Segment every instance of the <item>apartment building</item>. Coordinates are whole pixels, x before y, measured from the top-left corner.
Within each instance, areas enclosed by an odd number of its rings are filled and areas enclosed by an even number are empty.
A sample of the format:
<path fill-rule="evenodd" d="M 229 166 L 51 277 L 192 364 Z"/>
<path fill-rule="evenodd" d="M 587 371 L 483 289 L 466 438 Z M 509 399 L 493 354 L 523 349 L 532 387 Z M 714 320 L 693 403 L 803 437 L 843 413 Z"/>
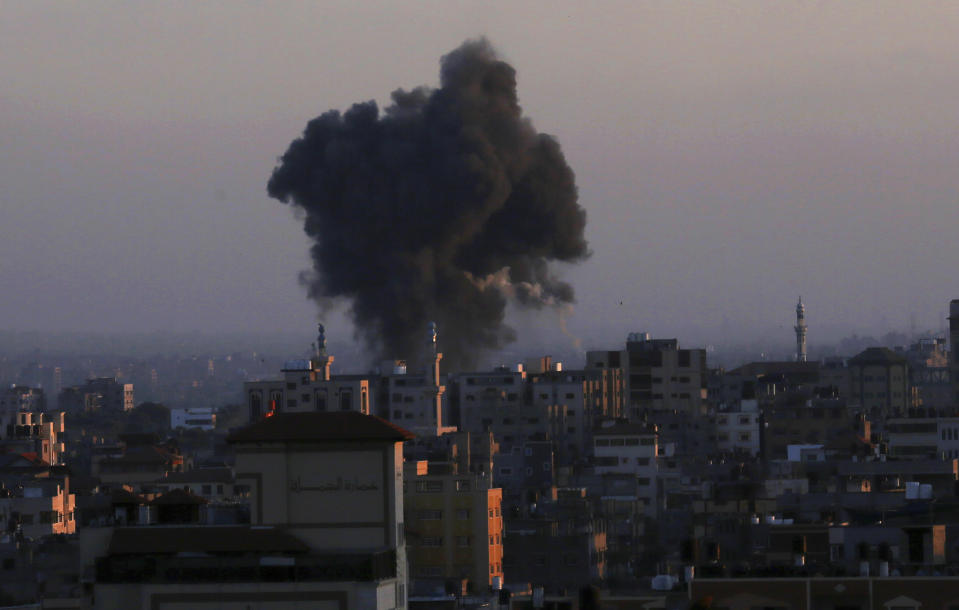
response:
<path fill-rule="evenodd" d="M 658 447 L 656 430 L 641 424 L 619 423 L 611 423 L 596 429 L 594 433 L 594 469 L 597 475 L 610 474 L 630 474 L 636 477 L 638 486 L 638 494 L 645 504 L 647 514 L 654 517 L 657 512 L 657 499 Z"/>
<path fill-rule="evenodd" d="M 915 406 L 910 382 L 908 361 L 904 356 L 887 348 L 876 347 L 867 349 L 848 360 L 849 376 L 849 389 L 848 393 L 850 404 L 859 406 L 869 415 L 873 422 L 881 426 L 887 418 L 904 415 L 909 408 Z"/>
<path fill-rule="evenodd" d="M 503 583 L 503 541 L 502 489 L 493 487 L 489 476 L 458 472 L 453 464 L 437 464 L 420 461 L 407 463 L 404 473 L 405 486 L 404 499 L 407 552 L 409 559 L 412 579 L 419 581 L 468 581 L 468 591 L 480 593 L 488 590 L 491 585 Z"/>
<path fill-rule="evenodd" d="M 649 333 L 631 333 L 626 341 L 626 350 L 610 351 L 587 351 L 587 368 L 613 368 L 622 370 L 626 416 L 635 419 L 650 411 L 674 411 L 690 415 L 703 415 L 706 406 L 708 373 L 706 366 L 706 349 L 681 349 L 677 339 L 650 339 Z"/>

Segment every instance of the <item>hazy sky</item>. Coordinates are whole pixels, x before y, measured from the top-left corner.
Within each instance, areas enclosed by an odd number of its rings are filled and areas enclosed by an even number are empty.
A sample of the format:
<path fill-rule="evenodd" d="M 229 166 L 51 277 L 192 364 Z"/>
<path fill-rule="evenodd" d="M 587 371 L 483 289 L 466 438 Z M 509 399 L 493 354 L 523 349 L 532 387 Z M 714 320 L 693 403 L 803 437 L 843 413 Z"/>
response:
<path fill-rule="evenodd" d="M 389 2 L 284 2 L 44 3 L 0 2 L 0 330 L 311 330 L 317 314 L 296 277 L 308 265 L 308 241 L 290 209 L 266 196 L 266 183 L 277 160 L 310 118 L 369 98 L 385 103 L 392 89 L 438 84 L 439 58 L 468 38 L 485 35 L 517 72 L 520 102 L 538 130 L 556 135 L 577 177 L 593 257 L 564 274 L 577 288 L 578 306 L 568 326 L 590 346 L 639 330 L 695 342 L 766 338 L 775 344 L 790 341 L 796 295 L 807 301 L 811 344 L 832 331 L 919 327 L 938 327 L 949 300 L 959 294 L 959 4 L 912 2 Z M 540 334 L 556 330 L 555 318 L 541 315 Z M 334 318 L 333 336 L 350 331 Z M 529 314 L 513 318 L 522 328 Z"/>

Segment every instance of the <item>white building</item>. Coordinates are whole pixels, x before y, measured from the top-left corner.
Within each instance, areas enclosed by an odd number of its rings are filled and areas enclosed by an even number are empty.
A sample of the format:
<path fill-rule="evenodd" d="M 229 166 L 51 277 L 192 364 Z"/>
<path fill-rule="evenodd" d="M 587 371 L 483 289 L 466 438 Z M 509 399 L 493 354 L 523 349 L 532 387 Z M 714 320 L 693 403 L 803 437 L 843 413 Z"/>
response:
<path fill-rule="evenodd" d="M 179 428 L 194 428 L 206 431 L 210 431 L 214 429 L 216 420 L 216 415 L 213 408 L 209 407 L 203 408 L 175 408 L 170 410 L 171 424 L 171 428 L 175 430 Z"/>

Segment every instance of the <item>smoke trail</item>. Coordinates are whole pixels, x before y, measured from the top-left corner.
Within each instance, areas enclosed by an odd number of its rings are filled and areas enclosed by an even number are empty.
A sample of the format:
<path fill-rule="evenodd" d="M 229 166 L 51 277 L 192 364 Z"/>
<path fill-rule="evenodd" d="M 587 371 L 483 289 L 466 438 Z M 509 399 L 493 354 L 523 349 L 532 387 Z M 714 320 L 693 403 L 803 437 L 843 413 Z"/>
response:
<path fill-rule="evenodd" d="M 586 213 L 578 203 L 574 177 L 554 137 L 537 133 L 518 105 L 514 68 L 497 58 L 487 40 L 468 41 L 441 59 L 441 86 L 437 89 L 396 90 L 382 115 L 373 101 L 355 104 L 343 114 L 332 110 L 308 122 L 302 137 L 292 142 L 267 184 L 270 196 L 304 210 L 304 229 L 312 239 L 313 270 L 301 276 L 311 297 L 322 303 L 331 298 L 348 298 L 356 331 L 380 356 L 415 358 L 425 349 L 427 321 L 438 322 L 440 346 L 448 366 L 470 366 L 483 350 L 497 348 L 515 339 L 515 332 L 503 322 L 507 298 L 529 307 L 566 306 L 574 300 L 573 288 L 550 272 L 549 261 L 579 262 L 589 255 L 584 235 Z"/>

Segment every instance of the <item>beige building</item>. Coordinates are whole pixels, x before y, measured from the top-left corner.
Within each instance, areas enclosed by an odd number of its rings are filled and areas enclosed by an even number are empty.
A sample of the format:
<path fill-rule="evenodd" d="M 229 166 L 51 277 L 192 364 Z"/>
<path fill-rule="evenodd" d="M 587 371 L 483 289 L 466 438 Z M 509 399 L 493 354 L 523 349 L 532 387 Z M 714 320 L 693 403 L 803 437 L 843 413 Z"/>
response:
<path fill-rule="evenodd" d="M 501 512 L 502 489 L 491 487 L 490 476 L 457 473 L 452 464 L 429 464 L 424 461 L 407 463 L 405 470 L 405 506 L 408 555 L 412 579 L 468 581 L 468 589 L 478 593 L 485 592 L 497 580 L 501 583 L 504 575 L 502 566 L 503 550 L 502 542 L 503 520 Z"/>
<path fill-rule="evenodd" d="M 625 402 L 625 416 L 632 419 L 639 418 L 646 412 L 673 411 L 690 415 L 704 414 L 707 389 L 706 351 L 702 349 L 680 349 L 677 339 L 650 339 L 648 333 L 630 333 L 625 350 L 611 351 L 587 351 L 587 368 L 617 368 L 623 371 L 623 382 Z"/>
<path fill-rule="evenodd" d="M 413 435 L 379 418 L 351 411 L 277 414 L 239 430 L 227 438 L 236 450 L 236 478 L 250 487 L 251 526 L 151 526 L 93 530 L 83 549 L 83 558 L 95 558 L 94 608 L 140 608 L 153 610 L 218 609 L 343 609 L 404 610 L 407 606 L 405 547 L 403 543 L 403 496 L 402 443 Z"/>

